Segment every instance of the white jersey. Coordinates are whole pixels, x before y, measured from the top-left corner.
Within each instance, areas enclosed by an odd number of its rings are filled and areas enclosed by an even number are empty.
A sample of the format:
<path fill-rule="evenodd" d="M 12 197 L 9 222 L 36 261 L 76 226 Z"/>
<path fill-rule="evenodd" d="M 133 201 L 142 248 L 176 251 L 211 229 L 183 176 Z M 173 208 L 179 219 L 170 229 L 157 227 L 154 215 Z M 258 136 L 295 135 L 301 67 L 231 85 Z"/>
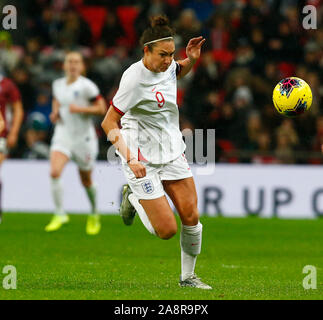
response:
<path fill-rule="evenodd" d="M 86 135 L 92 137 L 96 136 L 95 129 L 92 120 L 92 116 L 78 113 L 71 113 L 69 110 L 69 105 L 74 104 L 81 107 L 86 107 L 90 105 L 92 100 L 99 96 L 99 89 L 92 81 L 85 77 L 79 76 L 77 80 L 70 84 L 67 83 L 67 78 L 65 77 L 58 79 L 53 82 L 52 88 L 53 96 L 60 103 L 59 110 L 60 120 L 56 123 L 55 130 L 55 135 L 64 136 L 67 138 L 75 139 Z"/>
<path fill-rule="evenodd" d="M 177 103 L 177 84 L 176 73 L 179 66 L 174 60 L 170 66 L 165 72 L 155 73 L 147 69 L 144 65 L 142 60 L 131 65 L 123 74 L 118 91 L 112 101 L 112 105 L 120 114 L 124 115 L 121 119 L 121 123 L 122 127 L 121 132 L 124 139 L 131 152 L 141 160 L 144 159 L 153 164 L 161 164 L 169 162 L 175 159 L 184 152 L 186 146 L 183 140 L 179 127 L 179 113 Z"/>

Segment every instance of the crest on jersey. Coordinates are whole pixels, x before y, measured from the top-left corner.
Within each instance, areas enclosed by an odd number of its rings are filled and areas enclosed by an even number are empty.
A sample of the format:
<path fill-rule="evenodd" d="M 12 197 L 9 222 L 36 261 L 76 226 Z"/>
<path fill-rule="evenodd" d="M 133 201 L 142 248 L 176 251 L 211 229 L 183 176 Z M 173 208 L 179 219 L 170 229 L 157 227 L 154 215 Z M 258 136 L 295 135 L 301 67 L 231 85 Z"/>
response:
<path fill-rule="evenodd" d="M 150 194 L 154 191 L 154 187 L 152 181 L 149 179 L 145 179 L 147 180 L 144 180 L 141 184 L 144 192 L 148 194 Z"/>
<path fill-rule="evenodd" d="M 74 98 L 78 98 L 79 95 L 79 91 L 74 91 Z"/>

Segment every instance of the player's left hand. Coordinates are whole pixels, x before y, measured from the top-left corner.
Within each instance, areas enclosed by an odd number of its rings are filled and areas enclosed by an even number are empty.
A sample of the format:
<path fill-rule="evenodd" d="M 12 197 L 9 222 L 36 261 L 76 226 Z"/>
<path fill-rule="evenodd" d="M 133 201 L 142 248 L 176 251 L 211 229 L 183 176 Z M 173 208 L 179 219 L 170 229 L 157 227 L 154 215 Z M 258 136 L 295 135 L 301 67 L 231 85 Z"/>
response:
<path fill-rule="evenodd" d="M 199 37 L 198 37 L 190 39 L 190 40 L 186 48 L 186 54 L 188 58 L 192 61 L 196 61 L 200 56 L 201 51 L 201 47 L 206 40 L 201 36 Z"/>
<path fill-rule="evenodd" d="M 80 113 L 82 112 L 82 108 L 74 104 L 70 104 L 69 107 L 69 111 L 72 113 Z"/>
<path fill-rule="evenodd" d="M 18 135 L 12 132 L 10 132 L 7 137 L 7 147 L 9 148 L 13 148 L 17 144 L 18 136 Z"/>

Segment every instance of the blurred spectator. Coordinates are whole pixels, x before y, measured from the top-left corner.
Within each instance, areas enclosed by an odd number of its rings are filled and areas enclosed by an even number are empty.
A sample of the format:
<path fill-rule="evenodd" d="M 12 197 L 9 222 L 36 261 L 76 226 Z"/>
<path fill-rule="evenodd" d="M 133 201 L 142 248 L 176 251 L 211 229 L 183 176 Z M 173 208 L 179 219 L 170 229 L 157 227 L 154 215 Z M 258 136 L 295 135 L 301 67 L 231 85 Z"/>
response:
<path fill-rule="evenodd" d="M 38 64 L 40 51 L 41 49 L 41 45 L 39 40 L 37 37 L 33 37 L 33 38 L 26 39 L 25 51 L 25 55 L 29 55 L 33 57 L 35 65 L 37 62 Z"/>
<path fill-rule="evenodd" d="M 295 155 L 289 138 L 287 134 L 280 134 L 276 136 L 276 147 L 274 152 L 277 159 L 277 162 L 281 164 L 291 164 L 295 163 Z"/>
<path fill-rule="evenodd" d="M 260 131 L 256 139 L 256 149 L 253 156 L 251 161 L 252 163 L 263 164 L 272 164 L 277 163 L 277 159 L 275 157 L 271 152 L 272 148 L 272 144 L 271 137 L 268 131 Z"/>
<path fill-rule="evenodd" d="M 302 51 L 299 39 L 297 34 L 291 32 L 290 26 L 286 20 L 284 20 L 279 23 L 277 33 L 275 36 L 270 39 L 269 44 L 269 57 L 276 60 L 276 61 L 280 60 L 290 62 L 299 62 L 301 57 Z"/>
<path fill-rule="evenodd" d="M 202 128 L 200 119 L 203 117 L 207 117 L 207 112 L 209 112 L 213 109 L 210 105 L 209 94 L 210 92 L 214 92 L 218 85 L 218 68 L 215 62 L 212 57 L 212 52 L 205 52 L 201 59 L 201 63 L 199 68 L 195 72 L 191 81 L 188 85 L 185 95 L 184 102 L 185 100 L 183 111 L 188 119 L 190 119 L 195 124 L 197 128 Z M 201 101 L 205 102 L 206 106 L 201 106 Z M 204 120 L 203 122 L 205 127 L 206 120 Z M 201 109 L 203 115 L 201 116 Z"/>
<path fill-rule="evenodd" d="M 26 130 L 24 134 L 25 144 L 26 142 L 26 148 L 23 154 L 23 158 L 32 159 L 45 159 L 49 158 L 49 146 L 46 141 L 47 137 L 47 128 L 46 119 L 44 115 L 38 112 L 32 112 L 28 117 L 26 123 Z"/>
<path fill-rule="evenodd" d="M 180 46 L 184 48 L 185 48 L 187 44 L 191 38 L 196 37 L 200 35 L 201 26 L 200 22 L 196 19 L 195 12 L 191 9 L 186 9 L 181 12 L 181 13 L 178 20 L 174 24 L 177 36 L 181 37 L 180 38 Z"/>
<path fill-rule="evenodd" d="M 21 97 L 24 110 L 28 113 L 32 108 L 34 104 L 35 100 L 36 89 L 32 84 L 30 76 L 26 69 L 22 68 L 17 68 L 12 72 L 12 76 L 13 80 L 17 86 L 21 94 Z"/>
<path fill-rule="evenodd" d="M 279 163 L 291 164 L 296 162 L 296 159 L 294 151 L 296 151 L 299 145 L 299 138 L 297 133 L 294 127 L 294 122 L 290 119 L 284 119 L 281 125 L 277 128 L 275 133 L 276 135 L 276 145 L 275 154 L 277 158 Z"/>
<path fill-rule="evenodd" d="M 118 58 L 117 54 L 112 54 L 114 55 L 107 56 L 107 48 L 103 42 L 99 42 L 99 43 L 95 45 L 92 56 L 90 60 L 90 68 L 89 75 L 102 90 L 106 90 L 113 85 L 116 78 L 120 74 L 122 70 L 122 66 Z"/>
<path fill-rule="evenodd" d="M 238 67 L 242 68 L 243 67 L 250 69 L 252 71 L 257 71 L 254 69 L 257 69 L 256 65 L 257 61 L 256 60 L 257 58 L 253 49 L 250 45 L 248 39 L 246 38 L 239 38 L 235 54 L 235 58 L 232 65 L 232 68 Z"/>
<path fill-rule="evenodd" d="M 150 2 L 147 14 L 149 17 L 161 14 L 165 14 L 167 3 L 166 5 L 166 1 L 160 0 L 150 0 Z"/>
<path fill-rule="evenodd" d="M 250 40 L 249 40 L 251 45 L 254 49 L 255 54 L 264 57 L 266 51 L 265 36 L 262 29 L 258 27 L 257 27 L 253 29 L 252 30 L 250 36 Z"/>
<path fill-rule="evenodd" d="M 51 123 L 49 116 L 51 112 L 52 108 L 51 103 L 51 99 L 50 88 L 43 87 L 38 93 L 37 97 L 36 98 L 36 103 L 33 108 L 32 110 L 32 114 L 43 115 L 45 121 L 42 121 L 42 126 L 47 130 L 49 130 Z"/>
<path fill-rule="evenodd" d="M 118 45 L 118 40 L 125 35 L 123 29 L 115 12 L 108 10 L 104 26 L 103 27 L 101 35 L 101 41 L 104 42 L 107 47 L 112 47 Z"/>
<path fill-rule="evenodd" d="M 317 116 L 323 112 L 323 108 L 322 104 L 323 100 L 323 93 L 320 84 L 320 80 L 318 74 L 315 72 L 308 72 L 304 80 L 306 80 L 310 87 L 314 98 L 312 102 L 311 111 L 313 115 Z"/>
<path fill-rule="evenodd" d="M 0 31 L 0 65 L 2 69 L 2 70 L 11 72 L 17 65 L 19 61 L 19 56 L 17 52 L 13 49 L 11 36 L 9 32 L 7 31 Z"/>
<path fill-rule="evenodd" d="M 56 79 L 63 76 L 64 74 L 62 69 L 63 65 L 65 51 L 58 49 L 55 50 L 53 50 L 50 54 L 46 55 L 42 55 L 41 60 L 43 70 L 46 70 L 46 72 L 42 72 L 37 78 L 37 80 L 38 84 L 43 83 L 48 83 L 50 84 Z"/>
<path fill-rule="evenodd" d="M 92 36 L 91 31 L 88 25 L 75 10 L 71 9 L 64 13 L 63 17 L 62 26 L 57 36 L 58 46 L 62 48 L 68 49 L 72 49 L 79 46 L 91 46 L 92 42 Z"/>
<path fill-rule="evenodd" d="M 316 71 L 319 63 L 319 60 L 322 55 L 322 53 L 323 47 L 321 47 L 315 42 L 308 42 L 305 47 L 305 53 L 304 60 L 306 67 L 312 71 Z"/>
<path fill-rule="evenodd" d="M 321 151 L 321 147 L 323 143 L 323 116 L 321 116 L 316 119 L 316 132 L 314 138 L 312 142 L 312 150 L 315 151 L 319 152 Z"/>
<path fill-rule="evenodd" d="M 238 132 L 237 131 L 239 120 L 235 111 L 231 103 L 227 102 L 220 106 L 211 113 L 208 122 L 208 128 L 216 128 L 216 137 L 219 139 L 228 139 L 234 142 L 234 132 Z"/>
<path fill-rule="evenodd" d="M 245 149 L 253 150 L 257 149 L 258 139 L 258 138 L 260 134 L 263 130 L 263 128 L 261 116 L 258 112 L 251 112 L 248 117 L 247 119 L 246 130 L 246 140 L 243 144 Z"/>
<path fill-rule="evenodd" d="M 230 35 L 225 17 L 219 14 L 216 14 L 211 17 L 208 30 L 208 38 L 209 43 L 208 46 L 213 50 L 224 50 L 228 48 L 229 41 L 230 39 Z"/>
<path fill-rule="evenodd" d="M 57 44 L 57 39 L 59 31 L 62 25 L 62 15 L 55 15 L 54 12 L 50 6 L 46 6 L 43 2 L 43 8 L 41 11 L 41 13 L 36 15 L 32 24 L 32 28 L 30 31 L 31 34 L 40 38 L 43 45 L 49 45 Z M 37 11 L 39 3 L 37 3 L 33 9 Z M 36 0 L 37 2 L 41 2 L 41 0 Z"/>
<path fill-rule="evenodd" d="M 299 144 L 299 138 L 297 133 L 294 127 L 294 122 L 290 119 L 284 119 L 281 124 L 276 130 L 276 134 L 277 136 L 282 135 L 286 136 L 289 143 L 293 148 L 296 148 Z"/>
<path fill-rule="evenodd" d="M 281 79 L 279 73 L 276 63 L 271 61 L 267 61 L 263 67 L 262 72 L 256 73 L 253 77 L 251 86 L 253 89 L 254 104 L 258 106 L 264 106 L 266 101 L 271 101 L 272 97 L 272 93 L 273 89 L 276 85 Z M 273 110 L 271 102 L 269 107 Z"/>
<path fill-rule="evenodd" d="M 213 1 L 211 0 L 187 0 L 189 1 L 184 1 L 184 8 L 188 8 L 193 9 L 198 20 L 203 22 L 207 20 L 210 16 L 211 15 L 214 8 Z"/>

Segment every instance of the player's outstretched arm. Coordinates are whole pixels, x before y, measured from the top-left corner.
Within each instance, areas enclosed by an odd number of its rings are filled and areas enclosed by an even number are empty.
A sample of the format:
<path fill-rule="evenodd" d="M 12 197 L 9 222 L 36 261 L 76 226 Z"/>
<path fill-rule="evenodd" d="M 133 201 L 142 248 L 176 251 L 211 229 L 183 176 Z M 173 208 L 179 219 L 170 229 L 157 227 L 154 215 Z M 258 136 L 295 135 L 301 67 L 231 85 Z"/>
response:
<path fill-rule="evenodd" d="M 24 113 L 21 100 L 17 100 L 16 102 L 12 103 L 13 114 L 12 125 L 7 137 L 7 145 L 10 149 L 16 145 L 18 138 L 20 128 L 23 120 L 24 114 Z"/>
<path fill-rule="evenodd" d="M 95 100 L 90 106 L 82 107 L 78 106 L 74 104 L 70 104 L 69 109 L 71 113 L 77 113 L 93 115 L 105 115 L 107 110 L 106 104 L 103 98 L 101 96 Z"/>
<path fill-rule="evenodd" d="M 201 48 L 203 44 L 206 40 L 201 36 L 196 38 L 192 38 L 189 42 L 186 48 L 186 53 L 187 57 L 186 59 L 177 61 L 180 65 L 181 69 L 178 75 L 177 74 L 177 79 L 179 79 L 185 76 L 191 70 L 193 66 L 199 58 L 201 52 Z"/>
<path fill-rule="evenodd" d="M 110 107 L 101 125 L 107 136 L 111 142 L 120 153 L 127 162 L 129 167 L 133 172 L 137 178 L 141 178 L 146 176 L 146 170 L 145 166 L 140 163 L 134 155 L 132 155 L 123 138 L 119 129 L 118 123 L 119 123 L 122 116 L 111 106 Z"/>

